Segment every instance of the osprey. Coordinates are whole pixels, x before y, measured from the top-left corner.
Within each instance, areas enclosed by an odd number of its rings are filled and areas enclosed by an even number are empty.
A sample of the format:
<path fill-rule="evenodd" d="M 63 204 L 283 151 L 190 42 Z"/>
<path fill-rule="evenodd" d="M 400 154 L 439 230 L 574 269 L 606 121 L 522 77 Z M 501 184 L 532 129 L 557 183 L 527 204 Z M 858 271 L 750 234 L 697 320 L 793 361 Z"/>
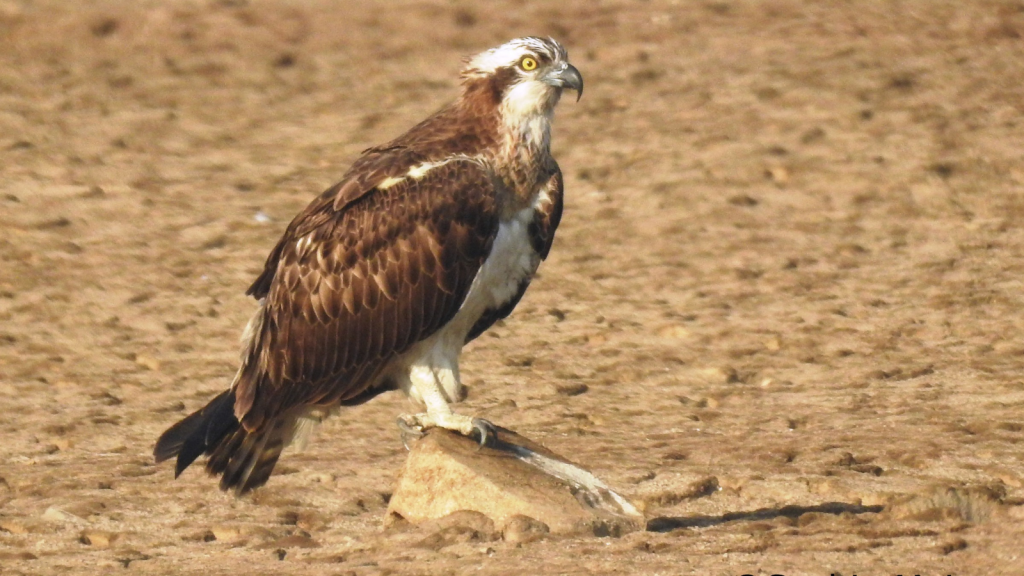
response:
<path fill-rule="evenodd" d="M 157 463 L 176 456 L 176 477 L 201 454 L 208 455 L 207 472 L 221 476 L 220 487 L 242 494 L 265 483 L 285 446 L 333 409 L 363 403 L 384 391 L 400 389 L 425 408 L 425 412 L 398 417 L 403 434 L 419 434 L 431 427 L 441 427 L 488 442 L 494 427 L 487 421 L 452 412 L 450 404 L 464 398 L 458 363 L 462 347 L 512 311 L 522 297 L 541 260 L 546 259 L 562 213 L 563 177 L 549 149 L 552 113 L 565 87 L 582 94 L 583 79 L 556 40 L 529 37 L 514 40 L 468 59 L 463 71 L 459 98 L 391 142 L 365 150 L 339 182 L 318 196 L 290 223 L 247 293 L 260 302 L 244 333 L 240 367 L 229 389 L 167 430 L 157 441 L 154 453 Z"/>

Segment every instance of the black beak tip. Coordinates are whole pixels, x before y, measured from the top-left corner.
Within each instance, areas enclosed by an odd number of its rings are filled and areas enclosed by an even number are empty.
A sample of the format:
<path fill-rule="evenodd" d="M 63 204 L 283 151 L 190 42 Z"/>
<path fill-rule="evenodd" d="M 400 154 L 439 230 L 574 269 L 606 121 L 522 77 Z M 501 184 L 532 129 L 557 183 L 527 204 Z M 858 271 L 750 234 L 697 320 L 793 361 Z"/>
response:
<path fill-rule="evenodd" d="M 564 74 L 566 79 L 567 86 L 577 91 L 577 103 L 582 96 L 584 85 L 582 76 L 576 68 L 570 64 L 568 64 Z"/>
<path fill-rule="evenodd" d="M 547 76 L 542 80 L 552 86 L 562 89 L 571 89 L 577 91 L 577 103 L 580 99 L 583 92 L 583 80 L 581 75 L 577 69 L 570 64 L 567 63 L 562 67 Z"/>

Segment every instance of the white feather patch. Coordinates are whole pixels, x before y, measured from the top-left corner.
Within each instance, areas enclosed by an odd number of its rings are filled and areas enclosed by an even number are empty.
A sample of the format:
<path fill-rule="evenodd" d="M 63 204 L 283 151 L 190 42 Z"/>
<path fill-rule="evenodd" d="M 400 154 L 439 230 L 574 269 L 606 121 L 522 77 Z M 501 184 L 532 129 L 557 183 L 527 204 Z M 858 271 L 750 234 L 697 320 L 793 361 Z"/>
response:
<path fill-rule="evenodd" d="M 529 225 L 534 216 L 534 207 L 520 210 L 511 220 L 501 222 L 490 253 L 478 272 L 462 305 L 454 318 L 437 332 L 408 351 L 398 363 L 407 367 L 396 375 L 402 388 L 414 401 L 424 403 L 438 400 L 424 393 L 435 384 L 439 386 L 446 401 L 453 402 L 463 397 L 458 367 L 458 360 L 467 335 L 486 310 L 500 308 L 517 294 L 521 283 L 534 273 L 541 259 L 533 249 L 529 237 Z"/>
<path fill-rule="evenodd" d="M 240 339 L 241 345 L 240 355 L 241 359 L 241 364 L 231 384 L 231 388 L 234 388 L 238 383 L 250 360 L 256 349 L 258 337 L 263 328 L 265 302 L 265 298 L 259 301 L 259 307 L 252 316 L 246 326 Z"/>
<path fill-rule="evenodd" d="M 478 156 L 454 155 L 439 161 L 433 162 L 427 162 L 411 167 L 404 175 L 397 177 L 387 177 L 375 186 L 380 190 L 386 190 L 408 179 L 416 181 L 421 179 L 432 170 L 445 165 L 452 161 L 461 160 L 479 161 L 482 157 Z"/>
<path fill-rule="evenodd" d="M 526 37 L 512 40 L 504 44 L 481 53 L 471 58 L 463 73 L 489 75 L 499 68 L 515 65 L 523 56 L 530 54 L 534 55 L 543 54 L 550 59 L 566 59 L 567 55 L 563 46 L 553 39 L 544 39 L 533 37 Z"/>

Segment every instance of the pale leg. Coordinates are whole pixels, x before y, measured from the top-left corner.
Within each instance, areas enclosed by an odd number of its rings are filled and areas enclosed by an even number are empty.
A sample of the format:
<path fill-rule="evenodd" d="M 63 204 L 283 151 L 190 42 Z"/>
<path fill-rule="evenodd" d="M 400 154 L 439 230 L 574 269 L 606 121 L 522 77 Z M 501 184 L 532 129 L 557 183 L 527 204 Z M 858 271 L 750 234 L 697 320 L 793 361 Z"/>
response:
<path fill-rule="evenodd" d="M 457 368 L 435 370 L 425 366 L 414 366 L 411 371 L 410 378 L 413 387 L 412 396 L 422 401 L 426 408 L 426 413 L 401 415 L 398 419 L 398 424 L 403 432 L 403 440 L 406 435 L 420 436 L 427 429 L 434 427 L 447 429 L 472 437 L 475 431 L 479 436 L 481 445 L 485 445 L 495 434 L 493 425 L 485 420 L 454 413 L 449 404 L 452 396 L 456 396 L 461 387 L 458 381 Z"/>

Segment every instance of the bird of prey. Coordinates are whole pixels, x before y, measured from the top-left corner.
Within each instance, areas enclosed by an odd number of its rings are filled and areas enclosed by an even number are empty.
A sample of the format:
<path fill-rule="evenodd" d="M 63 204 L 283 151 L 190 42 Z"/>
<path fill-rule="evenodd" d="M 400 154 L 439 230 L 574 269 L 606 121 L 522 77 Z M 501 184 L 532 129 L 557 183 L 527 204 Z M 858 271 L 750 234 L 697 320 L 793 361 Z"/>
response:
<path fill-rule="evenodd" d="M 553 111 L 565 88 L 582 95 L 584 81 L 562 45 L 552 39 L 525 36 L 469 58 L 461 73 L 461 92 L 456 100 L 392 141 L 365 150 L 339 182 L 318 196 L 292 221 L 268 257 L 264 269 L 247 291 L 260 305 L 243 333 L 240 367 L 229 389 L 167 430 L 157 441 L 154 453 L 157 463 L 176 456 L 175 477 L 202 454 L 208 455 L 207 472 L 221 476 L 220 488 L 242 494 L 266 483 L 283 448 L 314 422 L 341 406 L 360 404 L 387 390 L 402 390 L 426 411 L 399 417 L 399 425 L 407 435 L 437 426 L 486 441 L 495 433 L 490 422 L 453 412 L 449 405 L 464 397 L 458 363 L 462 347 L 510 313 L 523 296 L 540 262 L 547 257 L 563 208 L 563 176 L 549 149 Z"/>

